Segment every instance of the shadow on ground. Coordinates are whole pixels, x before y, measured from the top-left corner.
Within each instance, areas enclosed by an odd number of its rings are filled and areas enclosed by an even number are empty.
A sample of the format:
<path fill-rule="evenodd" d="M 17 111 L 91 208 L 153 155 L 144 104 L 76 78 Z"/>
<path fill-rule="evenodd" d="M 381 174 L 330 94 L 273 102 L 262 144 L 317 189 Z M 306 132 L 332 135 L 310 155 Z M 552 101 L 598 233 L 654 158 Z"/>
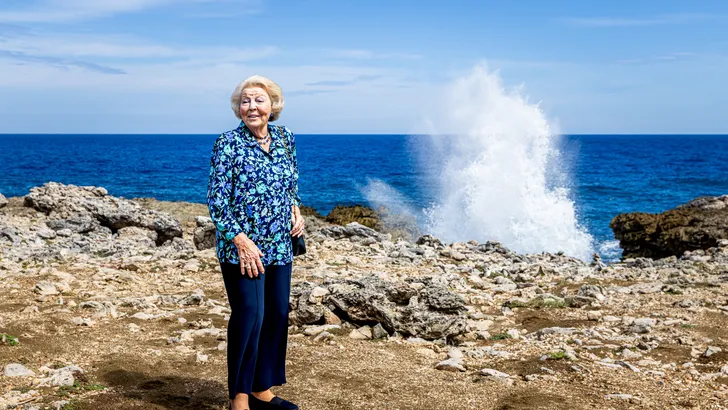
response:
<path fill-rule="evenodd" d="M 108 389 L 97 396 L 84 399 L 80 405 L 73 408 L 81 410 L 99 410 L 112 409 L 116 410 L 133 409 L 145 409 L 154 410 L 171 409 L 182 410 L 186 409 L 217 410 L 225 408 L 227 404 L 227 387 L 216 381 L 188 377 L 172 376 L 155 376 L 122 368 L 112 369 L 107 368 L 97 374 L 98 378 Z"/>

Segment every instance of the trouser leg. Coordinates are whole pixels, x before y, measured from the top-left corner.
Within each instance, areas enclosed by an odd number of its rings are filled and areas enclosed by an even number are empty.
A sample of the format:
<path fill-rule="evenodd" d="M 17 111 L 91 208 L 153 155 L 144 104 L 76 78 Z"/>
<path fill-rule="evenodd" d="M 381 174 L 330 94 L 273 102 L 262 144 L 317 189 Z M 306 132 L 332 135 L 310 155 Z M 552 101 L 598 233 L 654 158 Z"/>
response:
<path fill-rule="evenodd" d="M 253 390 L 253 384 L 258 353 L 261 329 L 263 322 L 265 298 L 265 275 L 260 275 L 254 279 L 240 273 L 240 264 L 221 263 L 221 269 L 231 310 L 227 333 L 227 354 L 229 399 L 234 399 L 238 393 L 250 394 Z"/>
<path fill-rule="evenodd" d="M 289 299 L 291 282 L 292 263 L 285 265 L 270 265 L 265 268 L 266 281 L 264 290 L 265 296 L 265 304 L 262 329 L 261 329 L 253 390 L 257 392 L 264 391 L 274 386 L 283 385 L 286 381 L 285 366 L 288 332 Z"/>

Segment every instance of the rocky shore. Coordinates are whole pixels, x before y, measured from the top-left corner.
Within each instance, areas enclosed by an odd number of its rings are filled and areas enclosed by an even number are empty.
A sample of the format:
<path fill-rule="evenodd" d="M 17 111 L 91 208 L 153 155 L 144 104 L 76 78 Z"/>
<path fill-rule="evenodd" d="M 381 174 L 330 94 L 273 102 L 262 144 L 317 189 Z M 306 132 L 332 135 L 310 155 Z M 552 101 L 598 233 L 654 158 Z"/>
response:
<path fill-rule="evenodd" d="M 607 265 L 596 257 L 588 263 L 562 254 L 518 254 L 495 242 L 444 243 L 430 235 L 407 240 L 340 217 L 341 226 L 311 214 L 308 218 L 307 254 L 295 260 L 289 332 L 288 383 L 276 392 L 308 409 L 597 409 L 728 408 L 728 240 L 714 227 L 702 236 L 693 229 L 672 236 L 698 244 L 686 250 L 673 246 L 642 256 Z M 222 409 L 226 401 L 226 320 L 230 312 L 211 240 L 214 230 L 204 205 L 111 197 L 102 187 L 78 187 L 50 182 L 24 196 L 0 200 L 0 409 Z M 640 241 L 639 228 L 675 224 L 674 218 L 636 216 L 642 227 L 620 216 L 612 222 Z M 708 226 L 720 222 L 718 199 L 686 205 L 709 213 Z"/>

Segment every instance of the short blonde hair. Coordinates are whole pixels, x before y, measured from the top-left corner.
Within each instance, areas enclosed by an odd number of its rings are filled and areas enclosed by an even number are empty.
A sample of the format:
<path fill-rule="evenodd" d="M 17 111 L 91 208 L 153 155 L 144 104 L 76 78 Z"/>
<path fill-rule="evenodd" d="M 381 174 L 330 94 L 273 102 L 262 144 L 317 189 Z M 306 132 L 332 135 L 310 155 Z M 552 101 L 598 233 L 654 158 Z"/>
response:
<path fill-rule="evenodd" d="M 240 106 L 244 89 L 254 87 L 259 87 L 266 91 L 271 101 L 271 105 L 272 107 L 270 121 L 274 121 L 278 119 L 284 106 L 284 99 L 282 89 L 273 81 L 268 78 L 258 75 L 253 75 L 240 83 L 233 92 L 231 98 L 231 107 L 237 118 L 242 120 L 240 113 Z"/>

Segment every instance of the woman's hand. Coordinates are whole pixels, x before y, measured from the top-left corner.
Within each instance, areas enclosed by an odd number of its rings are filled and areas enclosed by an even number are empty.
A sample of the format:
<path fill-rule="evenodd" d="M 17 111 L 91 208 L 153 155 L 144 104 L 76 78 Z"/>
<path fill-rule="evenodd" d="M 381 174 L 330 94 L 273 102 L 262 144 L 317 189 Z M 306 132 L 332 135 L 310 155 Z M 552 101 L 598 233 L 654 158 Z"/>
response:
<path fill-rule="evenodd" d="M 264 273 L 264 267 L 260 259 L 263 255 L 259 248 L 243 233 L 242 233 L 233 238 L 233 242 L 237 249 L 240 261 L 241 271 L 243 275 L 247 275 L 252 278 Z"/>
<path fill-rule="evenodd" d="M 291 235 L 295 237 L 301 236 L 303 234 L 305 225 L 304 218 L 301 216 L 299 206 L 292 206 L 292 226 Z"/>

